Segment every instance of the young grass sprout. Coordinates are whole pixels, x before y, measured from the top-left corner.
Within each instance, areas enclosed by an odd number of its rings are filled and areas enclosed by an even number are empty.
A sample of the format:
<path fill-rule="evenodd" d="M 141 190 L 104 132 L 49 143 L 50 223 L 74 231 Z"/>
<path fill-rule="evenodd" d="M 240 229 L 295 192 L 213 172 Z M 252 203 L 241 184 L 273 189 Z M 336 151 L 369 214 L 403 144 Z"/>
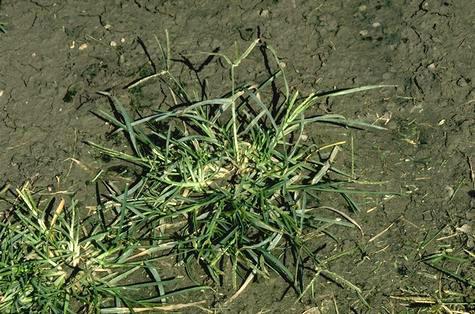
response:
<path fill-rule="evenodd" d="M 469 245 L 454 245 L 449 242 L 453 236 L 441 236 L 442 232 L 447 230 L 449 226 L 445 226 L 432 235 L 427 237 L 420 245 L 418 249 L 423 252 L 419 260 L 429 268 L 436 271 L 434 288 L 428 287 L 421 292 L 420 289 L 411 289 L 405 288 L 400 295 L 394 295 L 390 297 L 409 308 L 419 308 L 424 309 L 431 313 L 473 313 L 475 310 L 475 297 L 473 293 L 475 286 L 474 274 L 475 254 L 469 249 Z M 457 235 L 469 238 L 474 236 L 467 224 L 459 228 L 456 228 Z M 425 249 L 431 243 L 437 243 L 438 247 L 436 251 L 431 253 L 426 252 Z"/>

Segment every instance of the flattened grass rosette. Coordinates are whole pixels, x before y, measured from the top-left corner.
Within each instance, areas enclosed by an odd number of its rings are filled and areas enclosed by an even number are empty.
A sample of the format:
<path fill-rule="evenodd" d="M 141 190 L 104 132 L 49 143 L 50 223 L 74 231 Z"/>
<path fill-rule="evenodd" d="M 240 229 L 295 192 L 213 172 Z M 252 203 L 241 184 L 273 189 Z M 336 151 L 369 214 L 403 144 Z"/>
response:
<path fill-rule="evenodd" d="M 189 265 L 197 261 L 215 281 L 231 277 L 235 286 L 241 277 L 247 285 L 255 275 L 268 276 L 268 269 L 274 270 L 298 291 L 303 292 L 304 267 L 318 268 L 318 273 L 355 288 L 342 278 L 326 269 L 324 260 L 319 259 L 309 243 L 332 225 L 359 227 L 348 215 L 331 207 L 326 207 L 340 218 L 318 216 L 314 211 L 322 209 L 319 194 L 325 192 L 348 194 L 342 186 L 352 180 L 350 176 L 332 166 L 341 142 L 319 145 L 308 139 L 308 128 L 323 123 L 360 128 L 379 128 L 361 121 L 351 121 L 334 114 L 307 116 L 309 110 L 322 96 L 313 94 L 303 97 L 297 92 L 291 93 L 281 67 L 261 84 L 243 84 L 236 87 L 234 71 L 260 41 L 256 41 L 234 61 L 224 55 L 216 54 L 230 65 L 232 91 L 217 99 L 194 99 L 169 71 L 169 53 L 164 53 L 166 70 L 154 75 L 167 85 L 170 94 L 175 101 L 169 110 L 162 111 L 134 120 L 115 96 L 106 92 L 115 110 L 115 117 L 105 112 L 97 113 L 116 127 L 116 131 L 125 133 L 131 145 L 132 153 L 117 151 L 90 143 L 105 154 L 131 163 L 142 168 L 142 174 L 135 183 L 118 195 L 111 196 L 111 201 L 127 209 L 123 214 L 132 233 L 159 243 L 170 243 L 179 259 Z M 343 95 L 383 86 L 368 86 L 328 93 L 324 97 Z M 279 80 L 284 84 L 277 103 L 266 99 Z M 273 49 L 267 45 L 266 50 L 280 64 Z M 323 151 L 328 156 L 323 160 L 319 157 Z"/>

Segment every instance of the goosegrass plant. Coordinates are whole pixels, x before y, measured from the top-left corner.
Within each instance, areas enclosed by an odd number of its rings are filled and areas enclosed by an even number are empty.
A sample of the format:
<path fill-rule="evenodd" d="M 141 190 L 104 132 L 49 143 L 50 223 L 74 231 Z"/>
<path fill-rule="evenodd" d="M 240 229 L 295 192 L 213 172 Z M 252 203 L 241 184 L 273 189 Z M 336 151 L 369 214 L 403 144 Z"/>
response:
<path fill-rule="evenodd" d="M 170 305 L 162 305 L 168 298 L 198 287 L 183 288 L 173 291 L 177 279 L 160 277 L 156 261 L 143 247 L 138 251 L 135 243 L 122 241 L 113 226 L 104 231 L 94 220 L 81 219 L 78 212 L 78 204 L 74 200 L 69 206 L 64 199 L 45 198 L 31 192 L 28 184 L 16 191 L 12 191 L 14 197 L 2 197 L 10 205 L 0 212 L 0 313 L 127 313 L 136 311 L 173 309 Z M 155 246 L 154 251 L 166 248 Z"/>
<path fill-rule="evenodd" d="M 314 115 L 310 113 L 315 104 L 325 98 L 351 94 L 384 86 L 368 86 L 303 96 L 289 87 L 283 69 L 283 65 L 273 48 L 256 39 L 242 54 L 237 53 L 234 59 L 220 53 L 208 54 L 222 59 L 229 67 L 230 91 L 217 98 L 206 98 L 180 82 L 172 73 L 168 35 L 166 48 L 161 47 L 163 69 L 128 86 L 134 88 L 156 77 L 173 100 L 166 109 L 158 108 L 151 114 L 134 118 L 114 94 L 102 92 L 110 100 L 114 114 L 99 110 L 98 115 L 115 127 L 115 133 L 124 133 L 130 144 L 130 151 L 122 151 L 91 143 L 102 154 L 124 161 L 143 170 L 135 182 L 123 191 L 111 191 L 105 208 L 113 208 L 120 205 L 127 209 L 127 215 L 121 218 L 130 226 L 131 234 L 138 234 L 155 245 L 170 244 L 178 261 L 184 264 L 190 276 L 195 277 L 193 270 L 198 264 L 217 284 L 230 279 L 235 289 L 242 284 L 235 297 L 257 276 L 268 278 L 271 270 L 277 273 L 300 295 L 314 287 L 315 280 L 305 285 L 306 275 L 314 279 L 320 275 L 359 292 L 359 288 L 330 269 L 331 262 L 347 253 L 325 256 L 317 254 L 317 247 L 335 238 L 331 230 L 336 227 L 361 228 L 344 209 L 338 209 L 331 204 L 322 204 L 322 194 L 341 194 L 353 210 L 357 207 L 350 194 L 366 192 L 354 187 L 358 180 L 333 165 L 344 142 L 317 143 L 308 137 L 324 124 L 365 129 L 384 129 L 368 122 L 351 120 L 336 114 Z M 275 61 L 276 69 L 268 78 L 257 84 L 237 82 L 236 70 L 258 46 Z M 277 92 L 280 99 L 276 104 L 270 100 Z"/>

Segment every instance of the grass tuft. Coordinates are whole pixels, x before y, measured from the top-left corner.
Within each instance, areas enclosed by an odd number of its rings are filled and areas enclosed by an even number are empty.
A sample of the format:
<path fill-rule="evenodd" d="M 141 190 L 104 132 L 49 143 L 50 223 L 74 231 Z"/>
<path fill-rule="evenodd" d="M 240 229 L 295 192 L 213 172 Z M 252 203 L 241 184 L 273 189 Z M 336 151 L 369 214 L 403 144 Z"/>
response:
<path fill-rule="evenodd" d="M 383 129 L 367 122 L 351 120 L 336 114 L 308 115 L 312 108 L 320 99 L 385 87 L 381 85 L 369 86 L 304 96 L 290 90 L 278 57 L 273 49 L 257 40 L 233 60 L 224 54 L 210 54 L 222 58 L 229 67 L 231 86 L 230 91 L 219 98 L 205 99 L 189 96 L 195 94 L 180 83 L 170 72 L 170 48 L 162 49 L 165 70 L 144 78 L 133 84 L 134 88 L 152 78 L 159 77 L 175 102 L 166 110 L 158 110 L 147 116 L 135 120 L 115 95 L 101 92 L 110 99 L 116 117 L 106 112 L 98 112 L 100 116 L 116 128 L 115 132 L 124 132 L 131 145 L 131 153 L 124 152 L 89 143 L 103 154 L 125 161 L 141 168 L 143 174 L 122 193 L 111 193 L 109 205 L 126 209 L 128 215 L 124 218 L 137 235 L 154 243 L 169 243 L 180 261 L 190 269 L 198 263 L 216 283 L 231 278 L 234 288 L 247 277 L 246 286 L 254 276 L 269 277 L 269 270 L 276 272 L 299 293 L 306 291 L 304 284 L 306 269 L 358 292 L 359 288 L 328 269 L 327 260 L 315 252 L 317 238 L 328 234 L 328 229 L 333 226 L 360 227 L 354 220 L 340 210 L 321 204 L 321 193 L 341 194 L 352 208 L 357 208 L 349 195 L 360 191 L 348 183 L 354 179 L 333 165 L 343 142 L 318 144 L 309 140 L 308 136 L 318 125 L 325 124 L 366 129 Z M 273 57 L 279 69 L 259 84 L 238 84 L 234 74 L 236 70 L 257 46 Z M 277 104 L 268 99 L 278 81 L 285 86 Z"/>
<path fill-rule="evenodd" d="M 130 241 L 118 241 L 112 227 L 106 230 L 100 230 L 94 216 L 81 220 L 78 215 L 78 207 L 76 201 L 67 206 L 65 200 L 45 199 L 31 193 L 29 187 L 26 185 L 14 193 L 14 199 L 6 198 L 10 205 L 9 209 L 0 212 L 0 313 L 7 313 L 83 313 L 102 312 L 109 313 L 111 308 L 121 308 L 123 313 L 128 309 L 152 306 L 156 309 L 168 297 L 186 292 L 187 288 L 175 291 L 169 288 L 175 285 L 176 279 L 159 277 L 155 264 L 150 264 L 153 259 L 137 249 L 139 245 Z M 157 296 L 144 298 L 142 294 L 137 294 L 138 288 L 143 293 Z"/>

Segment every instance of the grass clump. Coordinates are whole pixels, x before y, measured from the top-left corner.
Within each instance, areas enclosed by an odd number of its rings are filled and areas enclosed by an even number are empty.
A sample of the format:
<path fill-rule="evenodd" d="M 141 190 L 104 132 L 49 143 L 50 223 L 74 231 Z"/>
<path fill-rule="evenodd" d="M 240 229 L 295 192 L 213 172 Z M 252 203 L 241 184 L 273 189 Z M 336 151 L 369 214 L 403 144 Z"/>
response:
<path fill-rule="evenodd" d="M 129 241 L 121 241 L 113 227 L 102 231 L 94 215 L 84 220 L 79 218 L 77 202 L 72 202 L 69 207 L 64 200 L 44 199 L 30 192 L 30 188 L 26 185 L 21 189 L 13 192 L 15 199 L 5 198 L 10 204 L 9 208 L 0 212 L 0 313 L 126 313 L 149 308 L 159 309 L 162 302 L 168 297 L 181 291 L 165 293 L 165 287 L 176 284 L 172 278 L 160 278 L 156 264 L 151 256 L 142 250 L 137 251 L 137 244 Z M 137 294 L 138 288 L 142 292 Z"/>
<path fill-rule="evenodd" d="M 331 114 L 310 116 L 309 111 L 320 98 L 337 96 L 382 87 L 372 86 L 304 96 L 290 91 L 278 58 L 273 49 L 256 40 L 245 52 L 233 60 L 225 55 L 215 54 L 229 65 L 231 84 L 230 91 L 219 98 L 211 99 L 196 96 L 171 74 L 169 49 L 162 49 L 165 69 L 129 86 L 133 88 L 152 78 L 160 78 L 174 101 L 167 110 L 157 110 L 150 115 L 134 120 L 115 95 L 104 93 L 111 100 L 115 116 L 103 111 L 98 114 L 125 134 L 130 143 L 131 152 L 118 151 L 90 143 L 105 155 L 126 161 L 143 170 L 136 182 L 121 192 L 112 193 L 109 204 L 116 206 L 121 203 L 128 213 L 124 217 L 134 234 L 155 243 L 171 243 L 177 258 L 190 268 L 198 262 L 215 282 L 231 278 L 234 286 L 243 281 L 245 287 L 256 275 L 268 277 L 270 270 L 275 271 L 299 293 L 306 291 L 304 281 L 305 269 L 359 291 L 359 289 L 327 268 L 327 261 L 338 257 L 323 258 L 314 251 L 316 238 L 329 233 L 330 226 L 360 227 L 343 211 L 321 204 L 321 192 L 342 194 L 347 201 L 355 205 L 348 194 L 359 191 L 347 186 L 354 179 L 333 166 L 341 143 L 316 143 L 308 139 L 310 129 L 321 123 L 360 128 L 379 128 L 364 122 L 348 120 L 339 115 Z M 259 84 L 236 84 L 235 71 L 256 46 L 273 57 L 279 69 Z M 283 92 L 277 91 L 278 82 L 282 83 Z"/>

